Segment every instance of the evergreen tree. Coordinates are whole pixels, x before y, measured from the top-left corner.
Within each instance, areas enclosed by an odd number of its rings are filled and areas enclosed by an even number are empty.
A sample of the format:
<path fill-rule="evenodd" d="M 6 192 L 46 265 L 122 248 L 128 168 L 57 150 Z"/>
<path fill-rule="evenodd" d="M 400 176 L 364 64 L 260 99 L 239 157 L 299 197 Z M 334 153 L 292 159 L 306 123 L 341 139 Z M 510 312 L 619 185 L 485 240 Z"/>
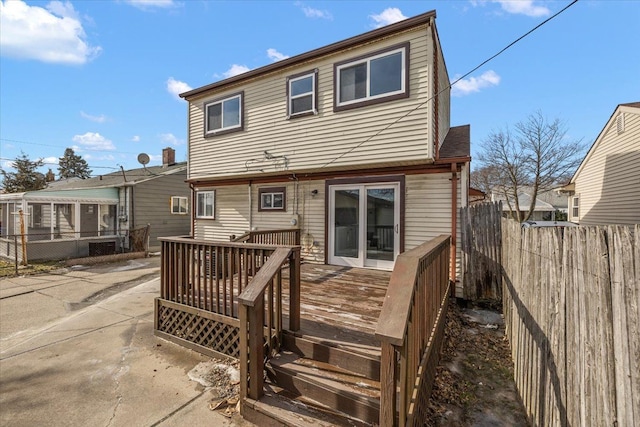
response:
<path fill-rule="evenodd" d="M 59 158 L 59 165 L 58 170 L 60 179 L 76 177 L 84 179 L 89 178 L 92 172 L 87 163 L 80 155 L 75 155 L 73 148 L 66 148 L 63 157 Z"/>
<path fill-rule="evenodd" d="M 48 171 L 45 176 L 45 180 L 47 183 L 50 182 L 55 181 L 55 175 L 52 170 L 53 169 L 49 168 Z"/>
<path fill-rule="evenodd" d="M 13 166 L 18 172 L 8 172 L 3 169 L 0 172 L 3 178 L 3 187 L 5 192 L 12 193 L 40 190 L 46 186 L 45 176 L 36 170 L 44 164 L 41 158 L 32 162 L 25 153 L 21 152 L 21 155 L 16 158 L 13 162 Z"/>

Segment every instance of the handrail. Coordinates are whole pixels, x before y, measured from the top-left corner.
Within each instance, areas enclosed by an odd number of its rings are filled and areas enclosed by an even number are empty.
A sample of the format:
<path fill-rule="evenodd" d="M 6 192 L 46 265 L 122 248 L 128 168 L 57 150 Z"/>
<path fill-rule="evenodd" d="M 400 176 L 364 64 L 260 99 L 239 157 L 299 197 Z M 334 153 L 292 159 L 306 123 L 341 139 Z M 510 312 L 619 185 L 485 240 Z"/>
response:
<path fill-rule="evenodd" d="M 380 414 L 379 425 L 389 426 L 404 425 L 421 410 L 420 404 L 426 400 L 420 395 L 429 393 L 431 385 L 427 373 L 434 370 L 442 337 L 449 290 L 449 263 L 450 235 L 441 235 L 436 238 L 398 256 L 389 283 L 375 334 L 376 338 L 381 342 L 380 403 Z"/>
<path fill-rule="evenodd" d="M 232 235 L 229 240 L 232 242 L 241 242 L 270 244 L 298 246 L 300 245 L 300 228 L 291 228 L 289 229 L 255 230 L 246 232 L 239 236 Z"/>
<path fill-rule="evenodd" d="M 289 282 L 290 294 L 290 329 L 299 330 L 299 315 L 300 295 L 299 268 L 300 262 L 299 247 L 279 247 L 271 255 L 238 298 L 240 325 L 240 374 L 241 396 L 242 401 L 248 397 L 257 400 L 262 396 L 264 383 L 263 373 L 264 369 L 265 333 L 267 349 L 270 354 L 278 351 L 281 340 L 282 326 L 282 295 L 281 270 L 288 262 L 290 278 Z M 268 291 L 267 306 L 265 308 L 265 297 Z"/>

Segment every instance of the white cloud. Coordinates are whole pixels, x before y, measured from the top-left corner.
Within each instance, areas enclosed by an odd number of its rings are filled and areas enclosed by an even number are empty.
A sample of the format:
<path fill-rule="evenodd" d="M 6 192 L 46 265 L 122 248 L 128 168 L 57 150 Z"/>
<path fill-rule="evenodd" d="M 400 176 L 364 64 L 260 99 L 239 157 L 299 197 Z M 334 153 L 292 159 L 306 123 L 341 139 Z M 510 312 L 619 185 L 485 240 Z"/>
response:
<path fill-rule="evenodd" d="M 140 136 L 136 135 L 132 137 L 131 141 L 134 142 L 139 142 L 140 140 Z"/>
<path fill-rule="evenodd" d="M 322 19 L 333 20 L 333 16 L 329 11 L 325 10 L 315 9 L 304 5 L 304 3 L 298 1 L 298 2 L 293 3 L 301 9 L 306 17 L 311 18 L 317 18 Z"/>
<path fill-rule="evenodd" d="M 159 137 L 161 141 L 165 144 L 170 144 L 175 146 L 182 145 L 184 144 L 184 140 L 179 139 L 174 135 L 171 133 L 166 133 L 164 134 L 160 134 Z"/>
<path fill-rule="evenodd" d="M 164 8 L 164 9 L 177 7 L 179 4 L 172 0 L 126 0 L 126 4 L 127 3 L 139 9 L 144 10 L 148 10 L 154 8 Z"/>
<path fill-rule="evenodd" d="M 51 157 L 46 157 L 42 159 L 43 162 L 45 166 L 54 165 L 60 164 L 59 163 L 59 159 L 58 157 L 50 156 Z"/>
<path fill-rule="evenodd" d="M 71 139 L 82 147 L 91 150 L 114 150 L 116 149 L 111 140 L 108 139 L 98 133 L 88 132 L 82 135 L 76 135 Z"/>
<path fill-rule="evenodd" d="M 289 56 L 281 53 L 276 50 L 277 49 L 270 48 L 268 50 L 267 48 L 267 53 L 268 57 L 274 61 L 278 61 L 289 58 Z"/>
<path fill-rule="evenodd" d="M 13 161 L 9 160 L 5 160 L 2 164 L 2 169 L 11 169 L 15 168 L 15 164 Z"/>
<path fill-rule="evenodd" d="M 502 11 L 513 14 L 521 14 L 532 17 L 548 16 L 551 12 L 547 7 L 535 4 L 537 0 L 472 0 L 470 1 L 473 6 L 483 6 L 488 2 L 500 4 Z"/>
<path fill-rule="evenodd" d="M 225 78 L 229 78 L 249 71 L 251 69 L 243 65 L 233 64 L 228 71 L 224 72 L 223 75 Z"/>
<path fill-rule="evenodd" d="M 80 111 L 80 115 L 84 118 L 91 121 L 99 123 L 104 123 L 107 119 L 107 117 L 103 114 L 96 116 L 88 114 L 83 111 Z"/>
<path fill-rule="evenodd" d="M 178 94 L 189 91 L 192 89 L 187 83 L 177 80 L 170 76 L 166 83 L 167 91 L 175 97 L 176 99 L 181 100 Z"/>
<path fill-rule="evenodd" d="M 30 6 L 20 0 L 0 2 L 0 49 L 2 55 L 22 59 L 31 59 L 51 63 L 74 64 L 83 64 L 99 55 L 102 50 L 100 46 L 90 46 L 86 40 L 86 35 L 79 17 L 70 2 L 51 1 L 46 7 Z"/>
<path fill-rule="evenodd" d="M 97 155 L 87 154 L 83 155 L 83 157 L 86 161 L 92 160 L 90 161 L 115 161 L 115 157 L 112 155 Z"/>
<path fill-rule="evenodd" d="M 467 79 L 463 79 L 454 84 L 451 91 L 451 95 L 458 97 L 468 95 L 468 94 L 478 92 L 482 89 L 487 87 L 496 86 L 500 83 L 501 77 L 491 69 L 478 77 L 470 77 Z M 454 78 L 455 81 L 457 78 Z"/>
<path fill-rule="evenodd" d="M 398 8 L 388 8 L 379 14 L 374 14 L 369 16 L 374 22 L 373 27 L 378 28 L 401 21 L 407 19 Z"/>
<path fill-rule="evenodd" d="M 150 161 L 155 162 L 164 160 L 162 158 L 162 155 L 149 155 Z"/>

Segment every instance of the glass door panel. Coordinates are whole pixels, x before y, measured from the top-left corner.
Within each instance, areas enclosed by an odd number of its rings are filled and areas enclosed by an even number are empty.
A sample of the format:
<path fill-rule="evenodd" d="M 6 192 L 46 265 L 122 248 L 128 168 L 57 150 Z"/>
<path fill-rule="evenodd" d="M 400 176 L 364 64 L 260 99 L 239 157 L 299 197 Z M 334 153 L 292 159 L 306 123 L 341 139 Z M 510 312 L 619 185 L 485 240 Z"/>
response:
<path fill-rule="evenodd" d="M 394 261 L 396 244 L 396 229 L 395 188 L 391 187 L 389 188 L 367 189 L 367 197 L 366 204 L 367 208 L 366 229 L 367 242 L 366 249 L 366 259 L 371 260 Z"/>
<path fill-rule="evenodd" d="M 360 189 L 342 189 L 340 190 L 335 190 L 334 196 L 333 217 L 333 227 L 334 231 L 333 246 L 333 255 L 336 257 L 359 258 L 360 252 Z"/>

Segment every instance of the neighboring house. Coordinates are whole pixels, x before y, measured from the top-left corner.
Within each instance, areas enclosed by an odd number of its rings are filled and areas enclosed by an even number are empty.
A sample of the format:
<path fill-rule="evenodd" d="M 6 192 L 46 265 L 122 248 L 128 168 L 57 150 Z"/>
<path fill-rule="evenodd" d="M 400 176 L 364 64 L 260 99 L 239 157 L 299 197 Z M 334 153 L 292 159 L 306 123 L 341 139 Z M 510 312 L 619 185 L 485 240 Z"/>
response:
<path fill-rule="evenodd" d="M 619 104 L 591 147 L 569 183 L 564 189 L 569 195 L 569 220 L 584 225 L 604 225 L 613 224 L 630 225 L 640 223 L 640 102 Z"/>
<path fill-rule="evenodd" d="M 568 210 L 567 205 L 567 199 L 560 189 L 554 189 L 546 191 L 538 192 L 532 214 L 529 219 L 533 221 L 552 221 L 557 220 L 556 213 L 558 211 L 566 214 Z M 518 194 L 518 204 L 522 218 L 528 211 L 531 203 L 532 193 L 531 187 L 524 186 Z M 503 201 L 502 207 L 503 217 L 509 217 L 511 210 L 515 210 L 516 206 L 514 197 L 509 197 L 509 204 L 502 192 L 493 191 L 491 195 L 491 201 Z M 510 203 L 511 209 L 509 208 Z"/>
<path fill-rule="evenodd" d="M 22 220 L 29 247 L 29 259 L 55 259 L 89 254 L 89 243 L 113 242 L 112 250 L 120 251 L 129 247 L 127 236 L 130 231 L 150 224 L 150 250 L 159 250 L 158 236 L 188 235 L 190 231 L 189 203 L 190 191 L 186 181 L 186 162 L 176 163 L 174 149 L 168 148 L 163 151 L 163 165 L 115 172 L 88 179 L 76 178 L 52 182 L 44 190 L 0 195 L 0 209 L 1 237 L 8 242 L 0 251 L 0 255 L 11 257 L 15 254 L 8 244 L 14 241 L 10 236 L 21 233 L 20 209 L 23 214 Z"/>
<path fill-rule="evenodd" d="M 444 233 L 453 235 L 454 255 L 459 252 L 457 218 L 458 209 L 468 204 L 470 125 L 450 127 L 450 84 L 435 24 L 435 12 L 430 12 L 180 94 L 188 103 L 188 182 L 194 187 L 193 237 L 203 239 L 225 240 L 248 231 L 299 227 L 302 231 L 302 254 L 306 261 L 339 265 L 391 269 L 398 254 Z"/>
<path fill-rule="evenodd" d="M 470 187 L 469 188 L 469 204 L 471 205 L 485 202 L 486 198 L 486 194 L 482 191 L 478 189 Z"/>

